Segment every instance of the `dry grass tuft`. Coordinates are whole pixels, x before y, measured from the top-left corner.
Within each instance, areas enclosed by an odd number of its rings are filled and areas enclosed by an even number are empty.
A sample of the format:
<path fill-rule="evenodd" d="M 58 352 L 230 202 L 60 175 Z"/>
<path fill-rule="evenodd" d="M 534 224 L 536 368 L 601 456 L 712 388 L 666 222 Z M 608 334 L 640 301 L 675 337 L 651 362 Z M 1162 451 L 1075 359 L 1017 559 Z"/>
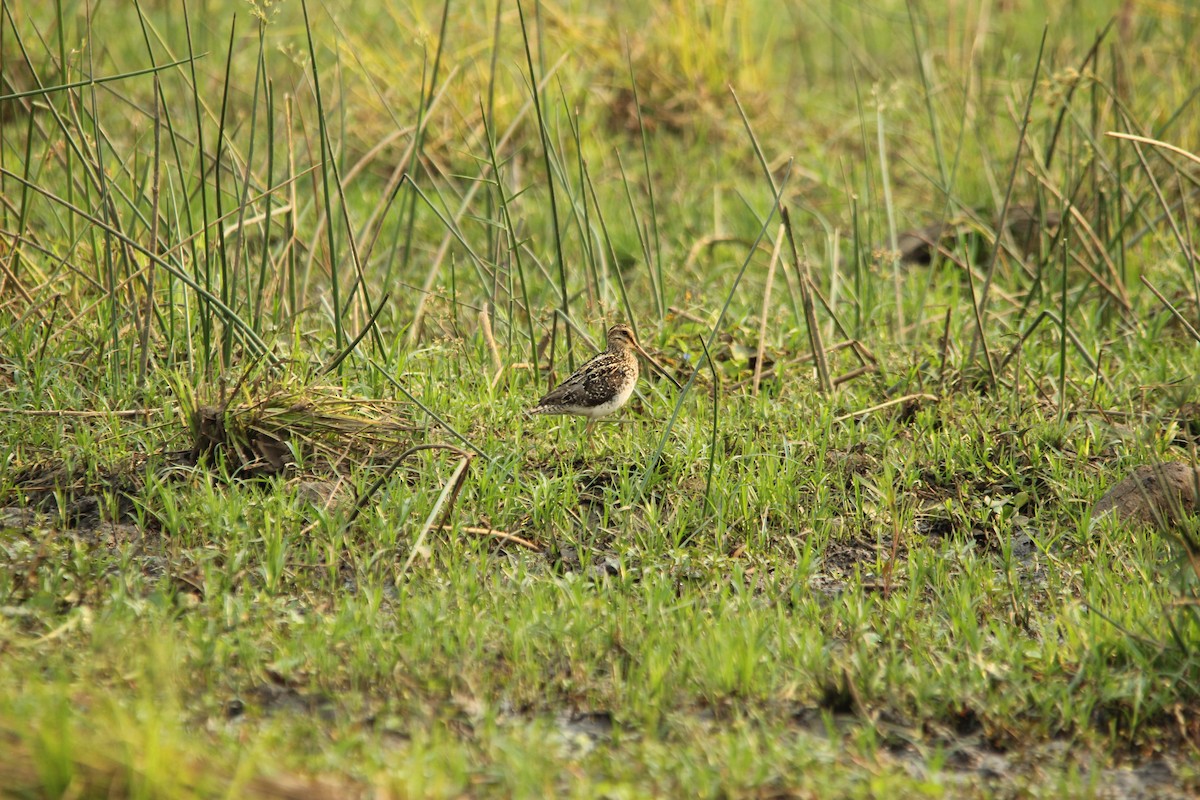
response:
<path fill-rule="evenodd" d="M 222 460 L 232 473 L 245 478 L 273 475 L 294 475 L 302 464 L 304 474 L 344 473 L 348 466 L 373 463 L 411 445 L 415 426 L 388 402 L 343 397 L 336 388 L 285 383 L 240 390 L 219 404 L 197 403 L 197 392 L 177 381 L 173 384 L 190 434 L 193 455 L 198 459 Z"/>

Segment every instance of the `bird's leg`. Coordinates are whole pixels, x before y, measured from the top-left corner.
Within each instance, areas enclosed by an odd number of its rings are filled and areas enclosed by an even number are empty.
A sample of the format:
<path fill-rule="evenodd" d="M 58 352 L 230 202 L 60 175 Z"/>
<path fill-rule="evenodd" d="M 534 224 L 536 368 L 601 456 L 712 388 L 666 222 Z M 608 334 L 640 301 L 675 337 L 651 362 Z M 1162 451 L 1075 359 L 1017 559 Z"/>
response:
<path fill-rule="evenodd" d="M 587 450 L 591 452 L 592 448 L 591 437 L 591 432 L 594 421 L 595 420 L 589 417 L 585 424 L 584 437 Z"/>

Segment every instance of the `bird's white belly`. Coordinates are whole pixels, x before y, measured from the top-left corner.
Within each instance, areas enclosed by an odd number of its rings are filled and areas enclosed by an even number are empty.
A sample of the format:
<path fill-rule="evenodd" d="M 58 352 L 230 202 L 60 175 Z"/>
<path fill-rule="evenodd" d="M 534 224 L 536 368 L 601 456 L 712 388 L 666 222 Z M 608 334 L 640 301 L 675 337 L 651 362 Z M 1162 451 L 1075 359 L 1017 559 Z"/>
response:
<path fill-rule="evenodd" d="M 614 395 L 608 400 L 598 405 L 586 408 L 580 410 L 580 414 L 591 419 L 595 419 L 606 416 L 614 412 L 623 406 L 630 398 L 634 390 L 634 384 L 631 380 L 620 392 Z"/>

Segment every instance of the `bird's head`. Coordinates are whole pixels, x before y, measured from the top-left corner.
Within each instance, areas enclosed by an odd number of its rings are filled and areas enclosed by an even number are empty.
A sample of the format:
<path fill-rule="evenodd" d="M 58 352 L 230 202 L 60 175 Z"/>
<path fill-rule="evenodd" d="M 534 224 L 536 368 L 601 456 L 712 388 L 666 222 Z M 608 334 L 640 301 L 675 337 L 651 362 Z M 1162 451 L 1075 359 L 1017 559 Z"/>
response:
<path fill-rule="evenodd" d="M 622 323 L 612 326 L 607 333 L 607 346 L 610 351 L 617 351 L 631 348 L 644 356 L 645 352 L 639 344 L 631 327 Z"/>

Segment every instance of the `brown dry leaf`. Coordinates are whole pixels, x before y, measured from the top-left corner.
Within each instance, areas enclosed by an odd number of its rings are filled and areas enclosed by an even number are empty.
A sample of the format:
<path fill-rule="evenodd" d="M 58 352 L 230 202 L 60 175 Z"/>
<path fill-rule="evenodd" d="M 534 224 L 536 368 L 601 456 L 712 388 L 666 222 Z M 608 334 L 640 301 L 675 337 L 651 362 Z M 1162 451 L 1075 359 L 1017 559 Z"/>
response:
<path fill-rule="evenodd" d="M 976 230 L 976 223 L 967 218 L 960 218 L 944 223 L 935 223 L 922 227 L 900 232 L 896 239 L 902 263 L 927 265 L 933 262 L 935 254 L 940 251 L 953 249 L 955 241 L 960 237 L 970 235 Z M 1051 237 L 1061 222 L 1061 213 L 1051 210 L 1042 213 L 1032 206 L 1017 205 L 1010 208 L 1006 217 L 1005 225 L 1020 252 L 1026 255 L 1036 254 L 1042 237 Z M 999 228 L 999 217 L 992 220 L 992 229 Z M 979 219 L 983 219 L 983 213 L 978 213 Z"/>
<path fill-rule="evenodd" d="M 1126 521 L 1162 527 L 1174 526 L 1184 515 L 1196 513 L 1200 497 L 1197 488 L 1200 481 L 1200 468 L 1180 461 L 1138 466 L 1130 475 L 1111 488 L 1096 504 L 1093 510 L 1093 518 L 1110 512 Z"/>

